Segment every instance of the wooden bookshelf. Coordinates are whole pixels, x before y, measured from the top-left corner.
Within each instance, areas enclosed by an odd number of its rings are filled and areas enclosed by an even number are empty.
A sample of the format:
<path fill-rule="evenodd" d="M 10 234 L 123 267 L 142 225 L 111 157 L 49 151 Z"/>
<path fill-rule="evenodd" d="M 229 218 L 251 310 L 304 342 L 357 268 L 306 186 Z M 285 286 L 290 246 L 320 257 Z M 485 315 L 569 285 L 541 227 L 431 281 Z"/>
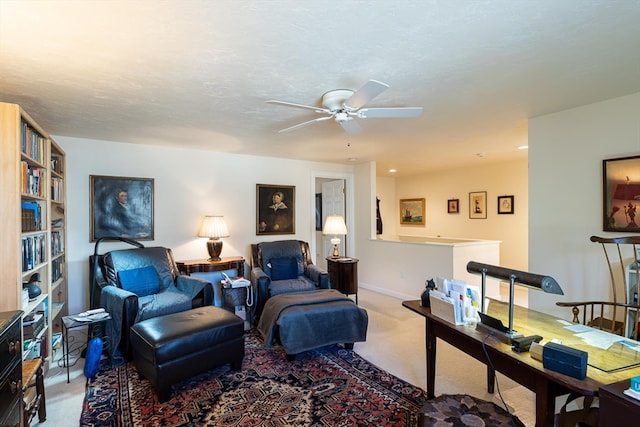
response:
<path fill-rule="evenodd" d="M 65 195 L 65 153 L 57 144 L 18 104 L 0 103 L 0 194 L 0 233 L 3 237 L 0 241 L 1 256 L 0 261 L 0 311 L 23 310 L 27 324 L 30 315 L 42 313 L 45 319 L 44 326 L 31 341 L 31 347 L 24 350 L 23 356 L 26 360 L 42 355 L 48 363 L 52 354 L 52 335 L 61 330 L 61 318 L 66 314 L 67 290 L 67 277 Z M 24 300 L 23 284 L 38 276 L 41 294 L 30 299 Z"/>

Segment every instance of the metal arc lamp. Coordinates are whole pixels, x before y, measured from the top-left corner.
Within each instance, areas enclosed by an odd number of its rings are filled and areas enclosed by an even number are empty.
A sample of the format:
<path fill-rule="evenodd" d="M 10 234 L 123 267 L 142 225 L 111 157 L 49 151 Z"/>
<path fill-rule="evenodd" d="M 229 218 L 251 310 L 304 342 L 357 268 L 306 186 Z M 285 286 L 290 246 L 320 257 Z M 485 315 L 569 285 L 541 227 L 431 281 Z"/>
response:
<path fill-rule="evenodd" d="M 341 240 L 338 236 L 347 234 L 347 230 L 344 218 L 340 215 L 331 215 L 326 218 L 323 229 L 322 234 L 325 235 L 331 235 L 335 236 L 329 241 L 334 245 L 333 252 L 333 256 L 339 256 L 339 247 Z"/>
<path fill-rule="evenodd" d="M 208 252 L 210 256 L 209 261 L 217 261 L 221 260 L 220 255 L 223 245 L 221 238 L 225 237 L 229 237 L 229 232 L 226 224 L 222 216 L 205 216 L 202 222 L 198 233 L 198 237 L 208 237 L 207 246 Z"/>

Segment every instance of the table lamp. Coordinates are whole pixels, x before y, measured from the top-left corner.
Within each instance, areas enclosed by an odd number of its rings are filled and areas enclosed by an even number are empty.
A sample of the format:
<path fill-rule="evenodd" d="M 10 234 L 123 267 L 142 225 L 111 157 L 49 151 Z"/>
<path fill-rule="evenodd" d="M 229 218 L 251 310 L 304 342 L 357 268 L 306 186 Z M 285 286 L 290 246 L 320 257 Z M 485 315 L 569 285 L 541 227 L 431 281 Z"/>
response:
<path fill-rule="evenodd" d="M 209 261 L 221 261 L 220 254 L 223 246 L 222 237 L 229 237 L 229 232 L 226 224 L 224 221 L 223 216 L 205 216 L 202 222 L 199 230 L 198 237 L 208 237 L 207 246 L 208 252 L 210 256 Z"/>
<path fill-rule="evenodd" d="M 339 256 L 339 251 L 338 247 L 340 244 L 341 240 L 337 235 L 347 235 L 347 230 L 346 225 L 344 219 L 341 215 L 331 215 L 326 218 L 322 233 L 324 235 L 335 235 L 330 241 L 334 246 L 333 252 L 333 256 Z"/>
<path fill-rule="evenodd" d="M 547 276 L 486 264 L 470 261 L 467 265 L 467 272 L 482 275 L 481 304 L 480 312 L 485 313 L 484 305 L 485 299 L 486 278 L 487 276 L 503 280 L 508 280 L 510 283 L 509 302 L 509 319 L 508 330 L 505 332 L 499 331 L 498 337 L 510 344 L 512 339 L 518 335 L 513 329 L 514 289 L 516 283 L 538 290 L 548 293 L 563 295 L 563 291 L 554 278 Z M 486 325 L 481 326 L 486 327 Z"/>

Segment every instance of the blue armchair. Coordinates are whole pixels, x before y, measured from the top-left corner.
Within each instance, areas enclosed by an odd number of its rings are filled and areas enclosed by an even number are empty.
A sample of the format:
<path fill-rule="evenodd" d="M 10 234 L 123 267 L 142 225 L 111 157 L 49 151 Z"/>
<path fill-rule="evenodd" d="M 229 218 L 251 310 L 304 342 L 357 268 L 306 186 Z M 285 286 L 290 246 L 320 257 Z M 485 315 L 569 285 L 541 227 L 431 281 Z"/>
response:
<path fill-rule="evenodd" d="M 330 288 L 329 275 L 326 271 L 313 264 L 307 242 L 296 240 L 287 240 L 283 241 L 265 242 L 251 245 L 252 253 L 251 282 L 256 296 L 254 324 L 259 319 L 264 305 L 269 297 L 280 294 L 294 292 L 300 292 Z"/>
<path fill-rule="evenodd" d="M 211 305 L 213 300 L 212 284 L 206 280 L 180 275 L 170 249 L 162 247 L 143 247 L 134 249 L 116 250 L 105 253 L 100 259 L 101 269 L 105 282 L 100 291 L 100 306 L 104 307 L 112 316 L 112 321 L 107 323 L 107 333 L 112 339 L 110 354 L 112 358 L 116 349 L 120 347 L 126 359 L 130 357 L 129 329 L 136 323 L 143 320 L 164 315 L 188 310 L 197 307 Z"/>

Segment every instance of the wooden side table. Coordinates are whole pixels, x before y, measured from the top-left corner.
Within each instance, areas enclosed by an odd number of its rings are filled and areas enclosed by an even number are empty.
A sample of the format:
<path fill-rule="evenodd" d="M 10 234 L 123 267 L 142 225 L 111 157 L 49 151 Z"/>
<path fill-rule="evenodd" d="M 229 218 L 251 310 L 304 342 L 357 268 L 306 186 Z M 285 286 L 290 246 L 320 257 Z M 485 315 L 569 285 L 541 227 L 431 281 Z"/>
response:
<path fill-rule="evenodd" d="M 196 272 L 208 272 L 223 271 L 235 268 L 237 272 L 237 276 L 244 276 L 244 267 L 245 261 L 243 257 L 237 256 L 235 257 L 225 257 L 218 261 L 211 261 L 207 259 L 199 260 L 177 261 L 176 262 L 178 268 L 181 273 L 189 275 Z"/>
<path fill-rule="evenodd" d="M 24 405 L 24 426 L 29 427 L 32 420 L 37 413 L 39 422 L 44 422 L 46 419 L 46 403 L 42 364 L 42 358 L 35 358 L 23 362 L 22 369 L 23 391 L 25 401 Z M 35 393 L 28 392 L 33 386 L 35 389 Z"/>
<path fill-rule="evenodd" d="M 326 257 L 331 287 L 338 290 L 346 295 L 355 294 L 356 304 L 358 303 L 358 283 L 357 264 L 359 260 L 357 259 L 345 257 L 332 257 Z"/>

